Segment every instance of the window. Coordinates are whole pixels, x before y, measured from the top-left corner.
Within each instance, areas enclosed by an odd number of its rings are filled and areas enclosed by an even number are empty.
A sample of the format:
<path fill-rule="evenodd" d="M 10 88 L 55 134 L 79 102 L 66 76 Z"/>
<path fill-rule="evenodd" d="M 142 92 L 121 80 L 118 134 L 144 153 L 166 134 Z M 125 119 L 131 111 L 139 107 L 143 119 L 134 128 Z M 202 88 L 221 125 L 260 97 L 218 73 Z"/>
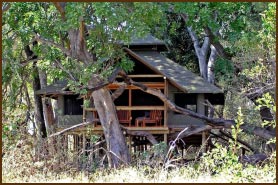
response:
<path fill-rule="evenodd" d="M 179 93 L 175 93 L 174 96 L 174 100 L 175 104 L 183 108 L 185 108 L 191 110 L 195 112 L 197 112 L 197 94 L 193 94 Z"/>
<path fill-rule="evenodd" d="M 164 104 L 164 102 L 162 100 L 155 96 L 144 92 L 140 90 L 132 90 L 132 105 L 135 106 L 151 106 L 149 105 L 158 106 L 163 106 Z M 162 94 L 164 92 L 162 88 L 161 90 Z"/>
<path fill-rule="evenodd" d="M 77 100 L 78 96 L 79 95 L 65 95 L 64 98 L 64 107 L 65 115 L 81 115 L 83 114 L 83 110 L 81 106 L 83 104 L 83 100 L 82 98 L 78 99 Z"/>

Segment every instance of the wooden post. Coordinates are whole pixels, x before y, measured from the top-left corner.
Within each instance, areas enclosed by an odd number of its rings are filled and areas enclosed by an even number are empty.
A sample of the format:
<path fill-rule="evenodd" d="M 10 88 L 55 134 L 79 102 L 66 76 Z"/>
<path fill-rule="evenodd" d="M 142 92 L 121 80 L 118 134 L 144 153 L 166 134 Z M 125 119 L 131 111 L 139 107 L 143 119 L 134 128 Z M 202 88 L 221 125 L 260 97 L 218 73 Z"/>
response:
<path fill-rule="evenodd" d="M 132 149 L 131 140 L 132 139 L 131 136 L 128 136 L 128 143 L 130 155 L 132 153 Z"/>
<path fill-rule="evenodd" d="M 86 122 L 86 111 L 84 105 L 83 108 L 83 122 Z"/>
<path fill-rule="evenodd" d="M 84 150 L 81 152 L 85 152 L 86 146 L 86 138 L 84 132 L 82 135 L 83 139 L 82 137 L 83 142 L 83 146 L 82 150 Z"/>
<path fill-rule="evenodd" d="M 164 134 L 164 141 L 167 145 L 167 134 Z"/>
<path fill-rule="evenodd" d="M 129 95 L 129 115 L 132 116 L 132 112 L 131 108 L 132 104 L 132 92 L 130 87 L 128 87 Z M 132 122 L 131 123 L 132 125 Z"/>
<path fill-rule="evenodd" d="M 167 110 L 168 108 L 166 103 L 164 103 L 164 127 L 167 127 L 167 125 L 168 113 L 167 115 L 168 111 Z M 164 93 L 167 98 L 168 96 L 168 86 L 167 79 L 164 75 Z"/>
<path fill-rule="evenodd" d="M 202 134 L 202 153 L 205 153 L 206 151 L 206 139 L 207 139 L 206 135 L 206 131 L 203 131 Z"/>

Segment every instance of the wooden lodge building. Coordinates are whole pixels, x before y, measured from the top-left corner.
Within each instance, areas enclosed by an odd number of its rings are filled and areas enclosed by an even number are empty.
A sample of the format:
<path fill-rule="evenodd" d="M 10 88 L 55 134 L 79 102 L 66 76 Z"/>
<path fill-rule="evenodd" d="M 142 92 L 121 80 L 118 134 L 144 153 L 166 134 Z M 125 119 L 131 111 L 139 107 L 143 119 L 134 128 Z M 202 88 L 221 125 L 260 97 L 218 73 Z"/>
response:
<path fill-rule="evenodd" d="M 132 72 L 128 74 L 134 81 L 140 82 L 149 87 L 159 89 L 172 101 L 177 105 L 191 110 L 204 115 L 208 115 L 208 109 L 204 104 L 206 98 L 214 105 L 224 105 L 224 96 L 222 90 L 215 86 L 207 82 L 202 78 L 164 56 L 161 52 L 166 51 L 166 47 L 163 42 L 150 35 L 145 38 L 132 41 L 127 47 L 126 53 L 135 64 Z M 134 131 L 147 131 L 155 136 L 158 140 L 168 142 L 167 137 L 168 134 L 180 131 L 188 125 L 200 125 L 205 123 L 200 120 L 171 111 L 164 102 L 155 96 L 144 92 L 132 85 L 128 85 L 122 95 L 114 101 L 117 111 L 120 124 L 124 125 L 128 129 Z M 87 121 L 98 116 L 94 107 L 84 107 L 84 100 L 69 90 L 66 81 L 60 81 L 35 92 L 41 96 L 50 97 L 57 100 L 58 108 L 58 114 L 56 122 L 56 131 Z M 202 143 L 207 134 L 203 133 L 195 136 L 191 136 L 192 144 Z M 89 127 L 92 134 L 102 134 L 102 127 L 96 122 Z M 118 87 L 117 83 L 107 85 L 111 92 L 115 91 Z M 84 132 L 88 127 L 74 130 L 75 134 Z M 136 138 L 128 142 L 130 147 L 136 145 Z M 117 77 L 115 81 L 122 81 L 121 77 Z M 185 142 L 190 142 L 190 139 L 186 139 Z"/>

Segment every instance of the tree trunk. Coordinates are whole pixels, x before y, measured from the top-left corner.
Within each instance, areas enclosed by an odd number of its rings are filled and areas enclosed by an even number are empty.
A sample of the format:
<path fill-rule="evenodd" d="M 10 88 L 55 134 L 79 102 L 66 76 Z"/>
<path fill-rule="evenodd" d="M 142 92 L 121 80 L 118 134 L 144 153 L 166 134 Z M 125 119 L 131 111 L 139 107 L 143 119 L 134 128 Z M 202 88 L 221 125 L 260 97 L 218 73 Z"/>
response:
<path fill-rule="evenodd" d="M 216 83 L 215 82 L 214 68 L 215 62 L 217 58 L 217 52 L 214 46 L 212 45 L 210 46 L 211 50 L 211 51 L 208 63 L 208 82 L 212 84 Z"/>
<path fill-rule="evenodd" d="M 207 63 L 206 59 L 207 61 L 207 56 L 205 56 L 202 54 L 197 54 L 198 59 L 199 63 L 200 74 L 202 78 L 203 77 L 205 80 L 209 80 L 207 78 L 207 73 L 208 75 L 207 70 Z"/>
<path fill-rule="evenodd" d="M 108 158 L 110 167 L 114 167 L 115 168 L 120 166 L 120 164 L 128 164 L 130 161 L 130 156 L 128 148 L 125 139 L 121 130 L 120 127 L 115 108 L 114 103 L 109 92 L 107 88 L 103 88 L 92 92 L 92 96 L 94 100 L 94 104 L 97 111 L 99 115 L 99 118 L 103 128 L 104 134 L 106 140 L 108 152 Z"/>
<path fill-rule="evenodd" d="M 41 89 L 39 75 L 38 69 L 36 65 L 34 63 L 33 68 L 34 76 L 33 83 L 34 97 L 35 117 L 36 126 L 38 130 L 39 133 L 36 133 L 43 138 L 47 137 L 46 127 L 45 125 L 43 113 L 43 109 L 42 100 L 40 96 L 35 94 L 36 91 Z"/>
<path fill-rule="evenodd" d="M 207 60 L 207 56 L 209 49 L 210 42 L 209 37 L 205 37 L 204 41 L 201 48 L 199 41 L 199 40 L 197 36 L 194 31 L 193 31 L 191 27 L 188 27 L 187 29 L 192 40 L 194 45 L 194 50 L 195 48 L 196 55 L 198 59 L 200 72 L 200 74 L 206 81 L 208 78 L 208 73 Z"/>
<path fill-rule="evenodd" d="M 50 98 L 42 97 L 43 115 L 44 117 L 46 130 L 47 134 L 50 134 L 51 130 L 50 128 L 53 124 L 54 118 L 53 110 Z M 47 85 L 47 76 L 45 71 L 43 71 L 39 70 L 39 76 L 41 88 L 45 88 Z"/>
<path fill-rule="evenodd" d="M 33 64 L 33 76 L 34 74 L 33 82 L 34 100 L 34 115 L 36 126 L 37 135 L 44 138 L 47 137 L 47 134 L 44 119 L 43 114 L 42 101 L 40 97 L 40 96 L 35 94 L 36 91 L 41 89 L 41 86 L 40 81 L 38 68 L 35 62 Z M 30 48 L 28 44 L 24 49 L 26 54 L 28 58 L 35 59 L 38 57 L 34 55 L 33 56 L 33 52 Z M 34 42 L 33 45 L 37 44 L 38 43 Z"/>

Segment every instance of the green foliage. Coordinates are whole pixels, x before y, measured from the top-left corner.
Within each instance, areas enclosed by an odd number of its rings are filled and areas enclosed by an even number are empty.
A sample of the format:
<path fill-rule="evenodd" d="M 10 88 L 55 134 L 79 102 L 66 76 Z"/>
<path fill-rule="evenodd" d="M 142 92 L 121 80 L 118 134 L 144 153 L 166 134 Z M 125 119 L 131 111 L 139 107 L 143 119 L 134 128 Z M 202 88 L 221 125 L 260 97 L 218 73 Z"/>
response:
<path fill-rule="evenodd" d="M 242 164 L 240 164 L 238 160 L 238 156 L 232 152 L 229 148 L 224 147 L 219 144 L 215 143 L 216 148 L 212 149 L 211 151 L 207 153 L 202 156 L 202 160 L 200 166 L 201 169 L 209 172 L 213 174 L 218 174 L 224 171 L 231 173 L 235 172 L 234 171 L 242 169 Z"/>
<path fill-rule="evenodd" d="M 263 29 L 260 31 L 259 35 L 266 46 L 268 47 L 270 52 L 269 55 L 273 57 L 274 55 L 275 57 L 275 51 L 276 33 L 276 3 L 273 2 L 268 4 L 268 8 L 265 10 L 260 14 L 262 17 L 262 25 Z"/>
<path fill-rule="evenodd" d="M 88 99 L 84 99 L 84 108 L 89 108 L 90 106 L 90 100 Z"/>
<path fill-rule="evenodd" d="M 166 13 L 168 22 L 166 26 L 166 30 L 163 32 L 163 36 L 160 37 L 166 44 L 169 51 L 165 52 L 166 56 L 183 66 L 184 66 L 189 70 L 193 72 L 198 74 L 199 70 L 198 61 L 194 50 L 193 43 L 186 28 L 186 26 L 183 20 L 177 15 L 173 13 Z"/>
<path fill-rule="evenodd" d="M 234 69 L 233 64 L 229 61 L 223 58 L 218 58 L 215 63 L 214 69 L 216 81 L 220 84 L 221 84 L 221 86 L 225 88 L 225 86 L 230 85 L 231 85 L 232 81 L 233 81 L 234 73 Z"/>
<path fill-rule="evenodd" d="M 224 147 L 221 145 L 217 143 L 215 144 L 216 148 L 214 148 L 210 151 L 202 156 L 202 161 L 200 167 L 200 168 L 214 174 L 219 174 L 223 173 L 232 175 L 236 177 L 241 177 L 241 172 L 243 168 L 243 166 L 239 161 L 238 155 L 238 151 L 240 148 L 240 146 L 237 141 L 238 136 L 242 131 L 243 130 L 239 128 L 243 123 L 243 115 L 241 111 L 241 107 L 239 107 L 238 110 L 237 114 L 238 114 L 236 121 L 236 125 L 232 127 L 232 131 L 231 133 L 234 140 L 229 140 L 229 145 L 228 147 Z"/>
<path fill-rule="evenodd" d="M 237 119 L 235 120 L 236 124 L 235 127 L 233 124 L 232 128 L 231 126 L 232 130 L 231 134 L 234 140 L 235 141 L 230 141 L 231 145 L 233 149 L 233 152 L 236 154 L 238 150 L 240 147 L 240 146 L 237 141 L 239 133 L 242 132 L 242 129 L 239 127 L 244 124 L 243 115 L 241 111 L 241 107 L 239 107 L 238 110 L 237 115 Z"/>
<path fill-rule="evenodd" d="M 269 108 L 272 114 L 273 118 L 273 120 L 271 121 L 264 120 L 262 123 L 262 126 L 266 127 L 271 126 L 269 127 L 275 128 L 276 126 L 276 107 L 275 102 L 273 98 L 270 94 L 271 93 L 266 93 L 264 94 L 263 94 L 262 98 L 258 98 L 256 101 L 258 104 L 256 108 L 258 110 L 259 110 L 263 107 L 265 107 Z M 276 143 L 276 137 L 271 139 L 267 142 L 267 144 L 272 143 Z"/>
<path fill-rule="evenodd" d="M 128 73 L 132 71 L 134 66 L 134 62 L 126 57 L 123 57 L 121 60 L 121 62 L 117 63 L 116 66 L 119 67 L 124 70 Z"/>

